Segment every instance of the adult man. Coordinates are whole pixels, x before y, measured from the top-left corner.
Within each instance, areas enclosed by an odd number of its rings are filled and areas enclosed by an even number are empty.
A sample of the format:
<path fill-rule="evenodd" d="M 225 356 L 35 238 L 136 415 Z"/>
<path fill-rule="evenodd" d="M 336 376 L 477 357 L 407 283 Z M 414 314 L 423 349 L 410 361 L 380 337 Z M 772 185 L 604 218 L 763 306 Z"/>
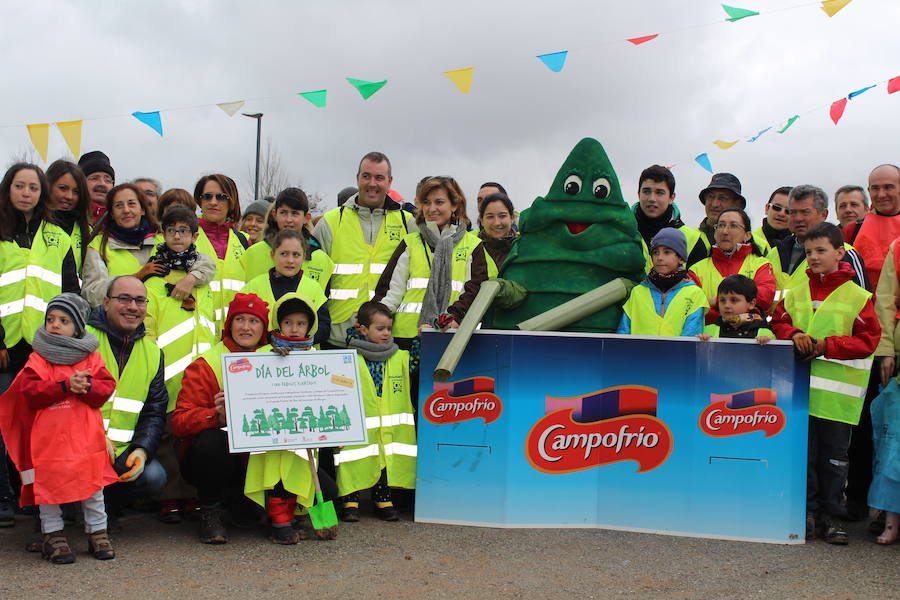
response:
<path fill-rule="evenodd" d="M 156 215 L 158 199 L 162 194 L 162 188 L 159 181 L 151 178 L 137 178 L 132 181 L 142 192 L 148 206 L 150 215 Z"/>
<path fill-rule="evenodd" d="M 501 193 L 508 196 L 508 194 L 504 187 L 500 184 L 495 182 L 486 182 L 481 185 L 477 194 L 477 201 L 476 208 L 479 210 L 484 198 L 494 193 Z"/>
<path fill-rule="evenodd" d="M 113 468 L 120 476 L 120 481 L 109 486 L 105 490 L 108 513 L 114 518 L 126 495 L 155 495 L 161 492 L 166 482 L 165 470 L 154 458 L 164 428 L 168 396 L 164 380 L 164 363 L 162 353 L 153 341 L 145 337 L 144 321 L 147 305 L 147 292 L 143 283 L 134 276 L 121 276 L 112 280 L 102 304 L 95 309 L 88 323 L 88 330 L 100 340 L 99 351 L 107 368 L 118 383 L 113 396 L 101 409 L 110 449 L 116 456 Z"/>
<path fill-rule="evenodd" d="M 92 225 L 96 223 L 104 214 L 106 210 L 106 195 L 115 184 L 115 172 L 107 155 L 100 151 L 91 151 L 81 156 L 78 163 L 86 178 L 91 205 Z"/>
<path fill-rule="evenodd" d="M 847 225 L 843 229 L 845 241 L 853 245 L 862 257 L 868 267 L 870 280 L 876 286 L 890 243 L 900 235 L 900 167 L 886 163 L 875 168 L 869 175 L 869 191 L 872 201 L 873 212 L 866 214 L 860 219 Z"/>
<path fill-rule="evenodd" d="M 861 186 L 853 185 L 846 185 L 839 188 L 835 193 L 835 204 L 836 214 L 839 224 L 842 228 L 849 224 L 863 219 L 868 211 L 869 203 L 865 190 Z"/>
<path fill-rule="evenodd" d="M 741 185 L 739 180 L 735 175 L 728 173 L 715 173 L 709 185 L 699 193 L 699 198 L 705 209 L 706 216 L 697 228 L 705 235 L 710 246 L 715 245 L 715 227 L 719 214 L 727 208 L 738 208 L 745 209 L 747 200 L 741 195 Z"/>
<path fill-rule="evenodd" d="M 331 281 L 328 305 L 332 318 L 331 334 L 328 343 L 333 347 L 346 347 L 346 329 L 353 325 L 353 315 L 360 305 L 371 298 L 381 274 L 394 251 L 408 231 L 413 217 L 387 196 L 392 180 L 390 160 L 381 152 L 370 152 L 360 160 L 357 176 L 358 193 L 351 197 L 344 205 L 328 211 L 316 225 L 313 236 L 320 242 L 321 247 L 334 261 L 335 267 Z"/>
<path fill-rule="evenodd" d="M 710 249 L 705 237 L 697 230 L 686 226 L 680 218 L 680 212 L 675 204 L 675 178 L 669 169 L 660 165 L 652 165 L 642 171 L 639 178 L 638 193 L 638 203 L 634 205 L 633 210 L 643 242 L 649 271 L 650 265 L 648 249 L 652 239 L 661 229 L 669 227 L 679 229 L 685 235 L 688 250 L 687 267 L 709 256 Z"/>
<path fill-rule="evenodd" d="M 753 240 L 763 253 L 767 253 L 775 243 L 790 235 L 788 213 L 788 198 L 791 188 L 790 186 L 784 186 L 776 189 L 770 196 L 765 208 L 765 217 L 761 227 L 752 231 Z"/>

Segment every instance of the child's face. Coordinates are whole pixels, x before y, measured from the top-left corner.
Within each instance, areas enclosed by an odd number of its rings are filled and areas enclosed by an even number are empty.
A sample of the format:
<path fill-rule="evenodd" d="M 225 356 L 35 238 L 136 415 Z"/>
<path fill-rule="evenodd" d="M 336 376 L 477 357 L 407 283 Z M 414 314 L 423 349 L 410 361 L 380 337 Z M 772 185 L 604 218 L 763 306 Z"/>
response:
<path fill-rule="evenodd" d="M 183 252 L 189 248 L 191 244 L 195 242 L 200 232 L 192 232 L 190 227 L 187 223 L 177 222 L 166 227 L 164 231 L 164 238 L 166 246 L 171 250 L 178 253 Z"/>
<path fill-rule="evenodd" d="M 282 242 L 277 248 L 272 251 L 272 255 L 275 265 L 276 271 L 281 275 L 287 277 L 293 277 L 301 270 L 304 259 L 303 247 L 298 240 L 288 239 Z"/>
<path fill-rule="evenodd" d="M 70 316 L 64 311 L 57 309 L 51 309 L 47 314 L 45 320 L 45 329 L 52 334 L 70 337 L 75 337 L 75 325 Z"/>
<path fill-rule="evenodd" d="M 677 271 L 681 263 L 680 257 L 671 249 L 665 246 L 658 246 L 651 254 L 653 265 L 657 272 L 662 275 L 667 275 Z"/>
<path fill-rule="evenodd" d="M 290 338 L 307 338 L 310 326 L 309 319 L 306 314 L 298 312 L 289 314 L 282 318 L 279 322 L 279 326 L 281 334 Z"/>
<path fill-rule="evenodd" d="M 279 231 L 287 229 L 289 230 L 300 231 L 307 221 L 308 217 L 307 212 L 291 208 L 284 204 L 276 209 L 274 216 Z"/>
<path fill-rule="evenodd" d="M 261 239 L 266 223 L 264 217 L 254 213 L 249 213 L 243 217 L 241 224 L 241 230 L 247 234 L 251 238 L 255 241 Z"/>
<path fill-rule="evenodd" d="M 718 294 L 718 306 L 720 315 L 725 318 L 731 318 L 751 311 L 755 306 L 755 300 L 751 301 L 747 301 L 746 296 L 732 292 L 725 292 Z"/>
<path fill-rule="evenodd" d="M 827 238 L 817 238 L 815 239 L 807 239 L 804 243 L 805 251 L 809 267 L 814 274 L 825 274 L 834 272 L 838 270 L 838 264 L 845 254 L 844 247 L 835 248 Z"/>
<path fill-rule="evenodd" d="M 372 318 L 371 322 L 368 326 L 360 325 L 360 331 L 368 341 L 379 344 L 385 344 L 389 342 L 392 336 L 392 319 L 380 313 L 376 313 Z"/>

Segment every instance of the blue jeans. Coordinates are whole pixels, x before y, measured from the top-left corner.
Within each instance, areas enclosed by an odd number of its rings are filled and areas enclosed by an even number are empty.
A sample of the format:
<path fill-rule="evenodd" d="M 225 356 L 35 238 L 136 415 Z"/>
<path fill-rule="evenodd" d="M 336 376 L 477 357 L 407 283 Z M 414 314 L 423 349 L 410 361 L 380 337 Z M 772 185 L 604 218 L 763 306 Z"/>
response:
<path fill-rule="evenodd" d="M 16 495 L 13 490 L 10 483 L 8 468 L 7 451 L 1 435 L 0 438 L 0 498 L 14 498 Z M 13 373 L 0 373 L 0 394 L 4 393 L 10 386 L 14 378 Z"/>
<path fill-rule="evenodd" d="M 167 480 L 165 470 L 159 462 L 152 458 L 147 460 L 143 472 L 136 480 L 129 482 L 119 482 L 108 485 L 104 491 L 108 502 L 122 501 L 128 498 L 138 496 L 158 496 L 165 487 Z M 124 452 L 116 460 L 113 465 L 113 469 L 120 475 L 131 469 L 125 465 L 129 452 Z"/>

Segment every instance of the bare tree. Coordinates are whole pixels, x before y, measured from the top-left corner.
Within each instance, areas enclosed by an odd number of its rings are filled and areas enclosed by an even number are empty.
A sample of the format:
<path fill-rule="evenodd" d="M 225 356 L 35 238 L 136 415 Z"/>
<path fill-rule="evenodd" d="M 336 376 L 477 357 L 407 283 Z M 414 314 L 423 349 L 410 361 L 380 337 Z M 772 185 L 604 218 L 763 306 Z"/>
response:
<path fill-rule="evenodd" d="M 38 164 L 41 159 L 33 146 L 20 145 L 18 149 L 10 155 L 9 164 L 10 166 L 16 163 L 25 162 L 23 163 Z"/>
<path fill-rule="evenodd" d="M 275 196 L 282 190 L 290 186 L 290 177 L 282 163 L 280 152 L 270 138 L 267 137 L 260 153 L 259 184 L 259 200 L 268 196 Z M 248 167 L 248 179 L 250 183 L 251 197 L 256 175 L 256 166 L 254 161 Z"/>

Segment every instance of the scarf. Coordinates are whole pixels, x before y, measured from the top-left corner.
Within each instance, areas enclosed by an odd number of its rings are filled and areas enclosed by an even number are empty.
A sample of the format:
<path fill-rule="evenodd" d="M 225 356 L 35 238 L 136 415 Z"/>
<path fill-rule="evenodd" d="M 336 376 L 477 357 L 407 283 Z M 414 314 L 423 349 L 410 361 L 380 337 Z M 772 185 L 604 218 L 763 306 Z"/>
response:
<path fill-rule="evenodd" d="M 653 237 L 662 229 L 666 227 L 681 228 L 684 224 L 680 217 L 676 212 L 674 204 L 671 204 L 664 213 L 655 218 L 647 216 L 640 207 L 639 203 L 636 203 L 633 211 L 637 222 L 639 233 L 648 246 Z"/>
<path fill-rule="evenodd" d="M 449 304 L 452 287 L 452 271 L 453 249 L 456 245 L 467 232 L 466 228 L 457 222 L 455 232 L 448 234 L 450 225 L 446 226 L 443 233 L 438 231 L 437 227 L 427 222 L 418 225 L 420 232 L 424 240 L 433 251 L 433 257 L 431 267 L 431 272 L 419 320 L 419 325 L 432 323 L 434 317 L 444 312 Z"/>
<path fill-rule="evenodd" d="M 647 276 L 651 283 L 662 292 L 667 292 L 677 284 L 684 280 L 687 275 L 686 271 L 683 269 L 679 269 L 672 273 L 667 275 L 659 274 L 654 267 Z"/>
<path fill-rule="evenodd" d="M 139 227 L 132 229 L 124 229 L 112 220 L 109 224 L 109 234 L 125 244 L 137 247 L 141 247 L 145 239 L 155 234 L 147 218 L 142 215 Z"/>
<path fill-rule="evenodd" d="M 398 349 L 397 344 L 393 341 L 393 337 L 387 344 L 377 344 L 361 338 L 353 338 L 348 341 L 348 347 L 357 349 L 367 362 L 384 362 L 390 358 Z"/>
<path fill-rule="evenodd" d="M 269 333 L 269 343 L 275 348 L 288 348 L 292 351 L 304 351 L 313 349 L 313 337 L 301 338 L 293 338 L 287 337 L 282 334 L 277 329 Z"/>
<path fill-rule="evenodd" d="M 773 245 L 778 241 L 782 240 L 792 234 L 788 228 L 780 230 L 774 228 L 769 224 L 767 219 L 763 219 L 762 228 L 765 237 L 771 246 Z"/>
<path fill-rule="evenodd" d="M 195 245 L 192 243 L 187 249 L 182 252 L 176 252 L 172 250 L 163 242 L 157 245 L 154 257 L 154 261 L 162 264 L 171 270 L 189 272 L 199 257 Z"/>
<path fill-rule="evenodd" d="M 92 334 L 87 332 L 80 338 L 58 335 L 49 333 L 43 326 L 35 331 L 32 347 L 40 356 L 52 364 L 63 365 L 73 365 L 83 360 L 99 348 L 99 340 Z"/>

